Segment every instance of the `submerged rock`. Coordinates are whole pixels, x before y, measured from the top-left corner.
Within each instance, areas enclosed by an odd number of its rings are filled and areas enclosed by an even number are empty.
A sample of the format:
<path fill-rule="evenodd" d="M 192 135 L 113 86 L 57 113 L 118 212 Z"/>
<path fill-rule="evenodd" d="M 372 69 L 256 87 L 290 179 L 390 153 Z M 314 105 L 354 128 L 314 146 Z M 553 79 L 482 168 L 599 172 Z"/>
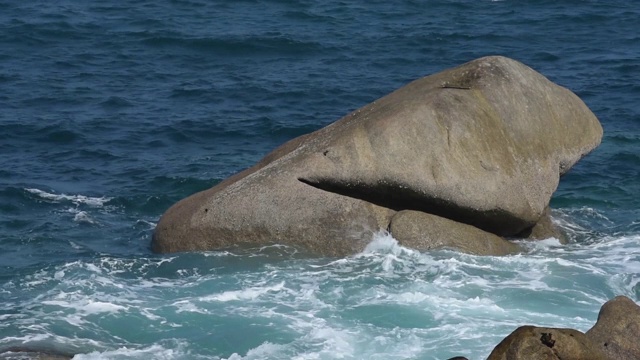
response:
<path fill-rule="evenodd" d="M 283 243 L 306 248 L 320 255 L 341 256 L 362 250 L 374 232 L 387 229 L 396 211 L 413 210 L 451 220 L 451 238 L 473 226 L 484 233 L 513 237 L 532 229 L 541 219 L 561 176 L 578 160 L 598 145 L 602 136 L 602 129 L 597 119 L 576 95 L 515 60 L 495 56 L 482 58 L 452 69 L 417 80 L 322 129 L 292 140 L 268 155 L 256 165 L 203 192 L 191 196 L 172 206 L 160 219 L 152 241 L 152 248 L 159 252 L 210 250 L 241 244 Z"/>

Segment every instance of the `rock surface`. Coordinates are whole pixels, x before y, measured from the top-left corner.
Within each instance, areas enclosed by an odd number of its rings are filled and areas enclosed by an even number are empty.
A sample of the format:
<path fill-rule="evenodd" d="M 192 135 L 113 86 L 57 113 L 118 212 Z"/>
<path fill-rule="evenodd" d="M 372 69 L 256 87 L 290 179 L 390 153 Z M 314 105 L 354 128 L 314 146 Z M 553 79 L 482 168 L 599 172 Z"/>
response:
<path fill-rule="evenodd" d="M 496 346 L 487 360 L 533 360 L 537 359 L 586 360 L 590 359 L 623 360 L 640 359 L 640 307 L 632 300 L 624 296 L 618 296 L 602 305 L 597 322 L 591 329 L 584 333 L 571 329 L 543 328 L 531 326 L 523 326 L 517 329 Z"/>
<path fill-rule="evenodd" d="M 562 244 L 568 243 L 568 239 L 566 235 L 554 224 L 551 215 L 551 211 L 548 206 L 544 211 L 541 217 L 537 223 L 531 228 L 526 230 L 519 234 L 519 236 L 528 240 L 542 240 L 551 238 L 555 238 Z"/>
<path fill-rule="evenodd" d="M 417 80 L 326 127 L 290 141 L 274 151 L 257 164 L 210 189 L 183 200 L 171 207 L 159 221 L 151 246 L 157 252 L 210 250 L 241 244 L 283 243 L 306 248 L 320 255 L 340 256 L 360 251 L 371 238 L 371 233 L 387 228 L 395 211 L 414 210 L 431 214 L 502 236 L 515 236 L 533 227 L 541 219 L 560 178 L 575 162 L 598 145 L 602 136 L 602 129 L 597 119 L 577 96 L 521 63 L 507 58 L 494 56 L 484 58 Z"/>
<path fill-rule="evenodd" d="M 610 359 L 623 360 L 640 359 L 640 307 L 635 302 L 628 298 L 623 296 L 619 296 L 604 304 L 599 313 L 597 322 L 586 334 Z"/>
<path fill-rule="evenodd" d="M 46 351 L 34 349 L 26 347 L 12 347 L 0 351 L 0 359 L 20 359 L 24 360 L 28 359 L 33 360 L 67 360 L 72 359 L 74 355 L 53 351 Z"/>
<path fill-rule="evenodd" d="M 496 346 L 488 358 L 488 360 L 607 360 L 606 355 L 587 338 L 584 333 L 571 329 L 547 328 L 542 328 L 531 326 L 523 326 L 517 329 Z"/>

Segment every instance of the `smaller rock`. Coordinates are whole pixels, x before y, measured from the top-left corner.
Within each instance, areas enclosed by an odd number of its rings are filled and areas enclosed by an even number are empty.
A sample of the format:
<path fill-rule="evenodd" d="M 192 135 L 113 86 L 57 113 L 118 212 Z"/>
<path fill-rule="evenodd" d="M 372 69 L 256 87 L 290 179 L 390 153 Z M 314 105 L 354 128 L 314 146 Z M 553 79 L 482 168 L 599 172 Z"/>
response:
<path fill-rule="evenodd" d="M 509 335 L 499 344 L 494 349 L 487 360 L 604 360 L 608 357 L 583 333 L 573 329 L 551 328 L 542 328 L 531 326 L 522 326 Z"/>
<path fill-rule="evenodd" d="M 586 332 L 586 336 L 594 342 L 610 359 L 623 360 L 640 359 L 640 306 L 626 296 L 618 296 L 613 299 L 605 303 L 600 310 L 596 324 L 592 328 Z"/>
<path fill-rule="evenodd" d="M 11 347 L 4 349 L 0 350 L 0 360 L 5 359 L 10 360 L 8 359 L 39 360 L 68 360 L 73 359 L 74 355 L 61 352 L 53 350 L 39 350 L 34 348 L 22 347 Z"/>
<path fill-rule="evenodd" d="M 403 246 L 423 251 L 444 248 L 450 248 L 471 254 L 480 255 L 491 255 L 495 256 L 513 254 L 522 250 L 519 246 L 500 237 L 470 225 L 457 222 L 452 220 L 427 213 L 409 210 L 405 210 L 397 213 L 392 217 L 389 230 L 393 237 Z"/>
<path fill-rule="evenodd" d="M 539 221 L 531 228 L 524 231 L 520 236 L 528 240 L 542 240 L 552 238 L 558 239 L 561 244 L 567 244 L 568 240 L 567 236 L 554 224 L 551 216 L 551 212 L 549 206 L 547 206 L 544 211 Z"/>

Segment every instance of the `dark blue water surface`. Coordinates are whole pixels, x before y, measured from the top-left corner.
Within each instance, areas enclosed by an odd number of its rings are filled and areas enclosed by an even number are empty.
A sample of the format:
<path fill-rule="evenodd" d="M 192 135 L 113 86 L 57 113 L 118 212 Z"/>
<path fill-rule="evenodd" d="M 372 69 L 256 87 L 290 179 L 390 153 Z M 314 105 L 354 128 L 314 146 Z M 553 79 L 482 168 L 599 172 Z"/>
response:
<path fill-rule="evenodd" d="M 0 1 L 0 349 L 21 344 L 83 354 L 76 358 L 357 359 L 437 359 L 460 354 L 479 359 L 516 326 L 528 323 L 589 329 L 602 302 L 620 293 L 640 301 L 640 33 L 640 3 L 623 0 L 544 0 L 308 1 L 304 0 L 240 1 L 161 0 L 157 1 Z M 150 236 L 160 215 L 172 204 L 251 165 L 280 143 L 324 126 L 412 80 L 490 54 L 516 58 L 579 95 L 599 118 L 606 132 L 601 146 L 564 177 L 552 202 L 558 222 L 573 235 L 568 247 L 543 247 L 515 258 L 487 259 L 452 253 L 420 254 L 394 245 L 393 239 L 381 239 L 366 254 L 342 260 L 299 258 L 292 249 L 278 247 L 255 253 L 216 253 L 161 256 L 150 253 Z M 557 313 L 550 314 L 543 304 L 550 299 L 557 305 Z"/>

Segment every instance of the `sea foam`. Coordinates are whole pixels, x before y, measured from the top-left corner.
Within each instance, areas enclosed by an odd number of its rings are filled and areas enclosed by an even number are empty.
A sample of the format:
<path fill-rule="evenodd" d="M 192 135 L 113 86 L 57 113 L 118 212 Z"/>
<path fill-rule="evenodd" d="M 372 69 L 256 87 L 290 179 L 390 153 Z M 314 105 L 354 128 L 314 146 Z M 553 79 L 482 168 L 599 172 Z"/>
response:
<path fill-rule="evenodd" d="M 94 207 L 102 207 L 106 203 L 112 199 L 108 197 L 91 197 L 83 195 L 75 195 L 57 194 L 46 192 L 42 190 L 34 188 L 25 188 L 24 190 L 41 198 L 49 201 L 56 202 L 70 202 L 76 205 L 82 204 Z"/>

